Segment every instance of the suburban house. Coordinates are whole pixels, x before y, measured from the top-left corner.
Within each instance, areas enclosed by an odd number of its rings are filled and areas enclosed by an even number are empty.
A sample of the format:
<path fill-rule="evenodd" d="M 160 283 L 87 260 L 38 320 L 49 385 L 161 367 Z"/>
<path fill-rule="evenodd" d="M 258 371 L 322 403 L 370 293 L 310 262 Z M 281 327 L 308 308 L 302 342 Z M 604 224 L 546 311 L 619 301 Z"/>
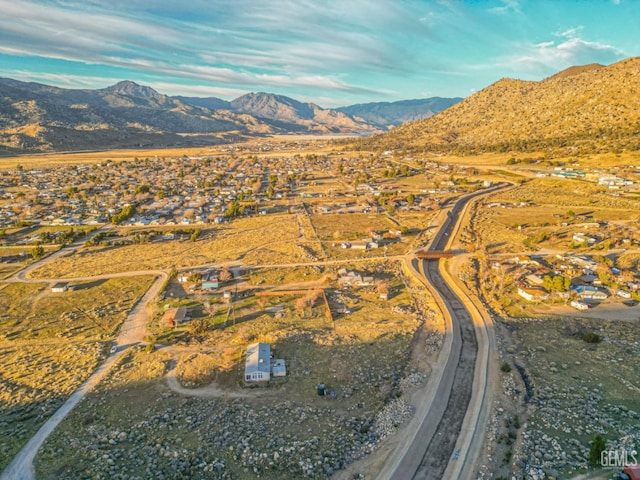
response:
<path fill-rule="evenodd" d="M 217 277 L 211 272 L 207 272 L 204 276 L 203 280 L 201 284 L 201 288 L 205 290 L 215 290 L 219 288 L 219 281 Z"/>
<path fill-rule="evenodd" d="M 255 343 L 247 346 L 245 369 L 245 374 L 244 378 L 246 382 L 251 382 L 266 381 L 270 380 L 271 370 L 271 349 L 269 344 L 265 343 Z"/>
<path fill-rule="evenodd" d="M 60 293 L 65 292 L 69 288 L 67 283 L 65 282 L 59 282 L 55 284 L 51 287 L 51 291 L 54 293 Z"/>
<path fill-rule="evenodd" d="M 594 245 L 597 241 L 597 239 L 586 235 L 582 233 L 575 233 L 572 238 L 575 241 L 579 243 L 585 243 L 589 245 Z"/>
<path fill-rule="evenodd" d="M 160 327 L 171 327 L 176 326 L 184 322 L 189 320 L 187 313 L 187 308 L 183 306 L 179 306 L 181 307 L 171 308 L 166 311 L 161 318 L 160 323 Z"/>
<path fill-rule="evenodd" d="M 571 290 L 577 294 L 582 300 L 588 299 L 593 300 L 606 300 L 609 295 L 605 291 L 601 290 L 596 287 L 588 285 L 578 285 L 571 288 Z"/>
<path fill-rule="evenodd" d="M 518 288 L 518 294 L 522 297 L 529 301 L 539 301 L 547 299 L 548 295 L 546 291 L 542 289 L 534 288 Z"/>
<path fill-rule="evenodd" d="M 373 285 L 375 279 L 371 276 L 364 276 L 357 272 L 349 270 L 343 268 L 338 271 L 338 283 L 341 287 L 350 286 L 362 286 Z"/>

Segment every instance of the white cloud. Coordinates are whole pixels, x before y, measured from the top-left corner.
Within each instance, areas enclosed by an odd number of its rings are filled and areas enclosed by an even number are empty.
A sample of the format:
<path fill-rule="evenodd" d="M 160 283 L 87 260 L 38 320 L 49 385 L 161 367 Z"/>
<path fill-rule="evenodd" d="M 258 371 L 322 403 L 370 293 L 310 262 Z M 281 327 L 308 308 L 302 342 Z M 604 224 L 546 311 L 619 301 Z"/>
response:
<path fill-rule="evenodd" d="M 589 41 L 576 37 L 572 35 L 564 35 L 568 39 L 559 43 L 553 41 L 530 45 L 522 49 L 521 53 L 508 57 L 502 64 L 506 66 L 511 66 L 513 70 L 538 75 L 545 75 L 553 73 L 571 66 L 593 63 L 608 64 L 619 60 L 625 56 L 624 52 L 614 46 L 596 42 Z"/>

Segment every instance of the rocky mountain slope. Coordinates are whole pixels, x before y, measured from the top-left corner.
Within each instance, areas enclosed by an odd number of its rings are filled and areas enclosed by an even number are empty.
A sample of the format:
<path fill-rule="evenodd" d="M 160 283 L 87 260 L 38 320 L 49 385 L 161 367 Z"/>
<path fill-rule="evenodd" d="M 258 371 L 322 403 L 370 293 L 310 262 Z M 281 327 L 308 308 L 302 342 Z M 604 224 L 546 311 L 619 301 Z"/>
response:
<path fill-rule="evenodd" d="M 640 150 L 640 57 L 633 57 L 608 66 L 593 65 L 571 68 L 539 82 L 503 79 L 428 119 L 404 124 L 387 133 L 360 140 L 357 145 L 361 148 L 373 148 L 428 152 L 447 152 L 463 154 L 487 151 L 540 151 L 573 154 L 607 151 Z"/>
<path fill-rule="evenodd" d="M 332 133 L 351 132 L 364 134 L 377 132 L 381 130 L 361 119 L 330 109 L 324 109 L 313 103 L 303 103 L 285 96 L 260 92 L 258 93 L 250 93 L 237 98 L 230 102 L 231 109 L 235 112 L 249 114 L 255 117 L 272 123 L 283 129 L 294 132 L 302 132 L 307 131 L 321 133 Z"/>
<path fill-rule="evenodd" d="M 250 136 L 280 133 L 349 133 L 361 134 L 379 132 L 378 128 L 364 121 L 336 111 L 323 109 L 313 104 L 304 104 L 288 98 L 269 94 L 248 94 L 230 102 L 214 98 L 202 99 L 166 96 L 151 88 L 127 80 L 100 90 L 79 90 L 65 89 L 34 83 L 27 83 L 9 79 L 0 79 L 0 150 L 7 154 L 34 151 L 62 151 L 125 147 L 159 147 L 172 145 L 191 145 L 239 139 Z"/>
<path fill-rule="evenodd" d="M 157 92 L 153 89 L 125 81 L 104 89 L 96 90 L 70 90 L 33 83 L 26 83 L 8 79 L 0 79 L 0 149 L 6 152 L 51 151 L 188 144 L 199 136 L 227 132 L 237 135 L 254 135 L 274 132 L 272 127 L 248 115 L 241 115 L 225 110 L 215 111 L 187 104 Z"/>

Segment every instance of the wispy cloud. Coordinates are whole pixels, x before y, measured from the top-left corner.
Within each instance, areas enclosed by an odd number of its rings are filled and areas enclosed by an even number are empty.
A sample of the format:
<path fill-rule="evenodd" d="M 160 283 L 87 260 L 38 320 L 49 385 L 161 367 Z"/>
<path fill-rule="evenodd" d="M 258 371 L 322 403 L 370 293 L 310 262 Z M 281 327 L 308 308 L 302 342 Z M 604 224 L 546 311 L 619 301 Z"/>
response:
<path fill-rule="evenodd" d="M 395 42 L 376 35 L 377 27 L 408 29 L 428 33 L 428 29 L 414 16 L 407 14 L 407 5 L 399 6 L 390 0 L 375 2 L 356 0 L 349 2 L 330 0 L 321 4 L 311 1 L 275 0 L 264 2 L 241 0 L 231 3 L 222 0 L 200 1 L 185 6 L 184 18 L 172 21 L 159 14 L 132 15 L 136 8 L 147 8 L 147 2 L 115 0 L 106 10 L 101 2 L 77 3 L 41 3 L 0 0 L 3 15 L 0 19 L 0 52 L 12 55 L 39 56 L 123 68 L 133 68 L 151 73 L 168 74 L 194 79 L 248 86 L 292 86 L 331 89 L 354 92 L 371 92 L 371 89 L 354 86 L 335 75 L 335 71 L 351 69 L 356 58 L 361 71 L 395 71 L 410 67 L 411 55 L 401 41 Z M 155 12 L 171 6 L 171 2 L 162 1 L 153 3 Z"/>
<path fill-rule="evenodd" d="M 575 38 L 584 30 L 584 26 L 580 25 L 576 27 L 572 27 L 562 31 L 554 33 L 554 36 L 568 38 Z"/>
<path fill-rule="evenodd" d="M 518 13 L 521 11 L 520 4 L 519 0 L 501 0 L 502 5 L 497 7 L 493 7 L 489 9 L 489 12 L 496 14 L 505 14 L 514 12 Z"/>
<path fill-rule="evenodd" d="M 547 75 L 571 66 L 592 63 L 608 64 L 619 60 L 625 56 L 624 52 L 614 46 L 585 40 L 574 35 L 578 32 L 573 32 L 562 36 L 568 38 L 561 42 L 549 41 L 536 44 L 532 44 L 521 47 L 519 53 L 509 56 L 501 64 L 508 65 L 515 71 L 537 75 Z"/>
<path fill-rule="evenodd" d="M 69 74 L 42 72 L 34 72 L 26 70 L 17 70 L 12 73 L 17 77 L 24 81 L 29 81 L 48 84 L 53 84 L 63 88 L 89 88 L 91 89 L 102 88 L 115 83 L 123 79 L 113 77 L 77 75 Z"/>
<path fill-rule="evenodd" d="M 19 72 L 26 79 L 28 72 L 57 72 L 50 80 L 62 86 L 92 86 L 102 76 L 127 78 L 155 86 L 166 85 L 173 93 L 198 91 L 227 98 L 246 91 L 269 90 L 311 100 L 333 98 L 335 102 L 401 99 L 438 89 L 440 95 L 457 96 L 496 80 L 496 75 L 546 75 L 572 64 L 594 62 L 609 63 L 624 56 L 617 44 L 629 50 L 637 43 L 616 32 L 591 40 L 585 32 L 593 28 L 596 11 L 628 11 L 626 26 L 635 11 L 631 1 L 615 7 L 609 2 L 591 2 L 588 10 L 566 2 L 535 2 L 531 0 L 491 0 L 487 2 L 451 0 L 199 0 L 18 0 L 0 0 L 0 61 L 0 73 L 10 76 Z M 584 25 L 559 28 L 569 17 Z M 474 64 L 475 59 L 490 59 L 482 65 Z M 539 35 L 544 31 L 553 32 L 546 38 Z"/>

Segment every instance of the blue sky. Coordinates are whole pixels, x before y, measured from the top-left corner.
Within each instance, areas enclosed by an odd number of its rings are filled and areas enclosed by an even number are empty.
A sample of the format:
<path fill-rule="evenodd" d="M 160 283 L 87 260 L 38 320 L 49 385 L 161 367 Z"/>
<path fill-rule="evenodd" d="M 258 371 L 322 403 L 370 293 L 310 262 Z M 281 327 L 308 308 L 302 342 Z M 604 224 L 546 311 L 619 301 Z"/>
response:
<path fill-rule="evenodd" d="M 640 0 L 181 0 L 0 0 L 0 76 L 73 88 L 101 88 L 125 79 L 151 86 L 169 95 L 212 96 L 230 99 L 251 91 L 274 92 L 329 107 L 373 101 L 389 101 L 436 96 L 464 97 L 504 77 L 539 80 L 569 66 L 596 62 L 606 64 L 640 54 L 640 37 L 637 23 L 640 16 Z"/>

